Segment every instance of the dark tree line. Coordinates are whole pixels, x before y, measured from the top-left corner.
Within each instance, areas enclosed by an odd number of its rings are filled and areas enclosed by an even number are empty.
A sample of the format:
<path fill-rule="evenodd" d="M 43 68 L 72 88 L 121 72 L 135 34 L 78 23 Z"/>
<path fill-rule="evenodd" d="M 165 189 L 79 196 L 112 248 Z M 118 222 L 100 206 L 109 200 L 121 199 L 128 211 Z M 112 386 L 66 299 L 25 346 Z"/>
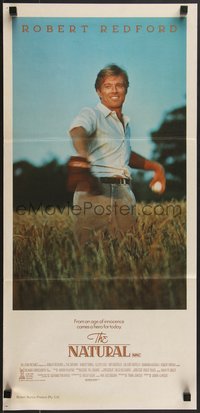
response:
<path fill-rule="evenodd" d="M 186 194 L 186 106 L 172 110 L 166 114 L 158 130 L 152 131 L 151 136 L 154 147 L 152 154 L 152 159 L 156 160 L 162 164 L 165 168 L 167 177 L 167 188 L 165 194 L 160 197 L 152 193 L 148 186 L 145 176 L 141 171 L 135 174 L 133 181 L 133 189 L 137 199 L 146 201 L 157 200 L 183 199 Z M 66 184 L 67 177 L 66 170 L 66 165 L 60 165 L 57 160 L 52 160 L 51 162 L 40 167 L 37 167 L 26 161 L 22 161 L 14 163 L 13 170 L 13 187 L 14 209 L 23 204 L 28 209 L 31 203 L 36 209 L 38 205 L 55 205 L 62 206 L 72 202 L 72 194 L 67 193 Z"/>
<path fill-rule="evenodd" d="M 173 197 L 183 198 L 186 194 L 186 108 L 185 106 L 167 113 L 166 116 L 159 129 L 151 134 L 154 145 L 153 157 L 161 163 L 165 168 L 167 176 L 167 190 Z"/>
<path fill-rule="evenodd" d="M 165 169 L 167 180 L 167 185 L 165 193 L 161 196 L 152 193 L 152 192 L 148 187 L 148 183 L 142 184 L 145 179 L 145 174 L 140 171 L 134 177 L 133 189 L 138 199 L 149 201 L 152 200 L 159 200 L 184 199 L 186 195 L 186 107 L 184 106 L 167 112 L 158 130 L 151 132 L 151 137 L 154 147 L 151 158 L 161 163 Z"/>
<path fill-rule="evenodd" d="M 40 167 L 37 167 L 28 162 L 24 161 L 16 162 L 13 169 L 13 190 L 14 208 L 24 205 L 28 209 L 32 204 L 35 209 L 40 205 L 56 205 L 63 206 L 72 201 L 72 194 L 67 193 L 66 186 L 66 166 L 58 164 L 57 160 L 52 160 L 51 162 Z"/>

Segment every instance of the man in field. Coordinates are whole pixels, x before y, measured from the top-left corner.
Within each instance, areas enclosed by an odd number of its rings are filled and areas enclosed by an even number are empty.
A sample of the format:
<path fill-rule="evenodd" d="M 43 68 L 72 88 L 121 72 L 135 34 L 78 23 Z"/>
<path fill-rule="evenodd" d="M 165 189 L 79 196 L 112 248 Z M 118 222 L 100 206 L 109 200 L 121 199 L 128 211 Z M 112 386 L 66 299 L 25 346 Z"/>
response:
<path fill-rule="evenodd" d="M 74 120 L 70 128 L 70 134 L 78 156 L 71 158 L 68 164 L 68 190 L 75 191 L 74 200 L 75 229 L 78 239 L 84 241 L 89 239 L 92 234 L 109 232 L 114 236 L 119 236 L 132 228 L 135 220 L 135 198 L 130 186 L 130 173 L 129 168 L 134 168 L 154 171 L 154 176 L 150 183 L 151 188 L 158 181 L 159 192 L 163 193 L 165 189 L 165 175 L 163 167 L 158 163 L 144 158 L 131 150 L 130 141 L 130 130 L 128 117 L 123 114 L 122 109 L 128 89 L 129 83 L 127 73 L 121 68 L 113 64 L 104 68 L 98 73 L 95 86 L 100 101 L 95 108 L 84 108 Z"/>

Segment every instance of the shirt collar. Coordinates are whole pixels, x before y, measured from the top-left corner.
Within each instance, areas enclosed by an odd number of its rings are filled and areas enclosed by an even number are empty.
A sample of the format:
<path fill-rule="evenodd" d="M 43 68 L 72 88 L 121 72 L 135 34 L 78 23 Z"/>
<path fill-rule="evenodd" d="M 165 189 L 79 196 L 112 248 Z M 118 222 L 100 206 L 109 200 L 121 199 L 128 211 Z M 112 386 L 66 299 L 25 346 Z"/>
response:
<path fill-rule="evenodd" d="M 106 118 L 110 113 L 111 115 L 112 111 L 100 102 L 99 102 L 96 107 L 97 107 L 97 109 L 101 111 L 104 115 Z"/>
<path fill-rule="evenodd" d="M 99 102 L 96 107 L 97 107 L 97 109 L 101 111 L 104 115 L 106 117 L 113 113 L 115 111 L 112 111 L 100 102 Z M 128 116 L 124 115 L 123 116 L 125 126 L 127 126 L 127 124 L 128 124 L 130 120 Z"/>

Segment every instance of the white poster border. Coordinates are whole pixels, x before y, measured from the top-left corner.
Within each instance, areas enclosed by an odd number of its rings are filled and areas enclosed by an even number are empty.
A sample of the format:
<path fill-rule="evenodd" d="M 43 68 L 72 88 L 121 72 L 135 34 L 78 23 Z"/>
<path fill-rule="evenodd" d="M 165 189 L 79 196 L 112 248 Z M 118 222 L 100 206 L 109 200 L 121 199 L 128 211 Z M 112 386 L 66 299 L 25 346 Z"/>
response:
<path fill-rule="evenodd" d="M 152 381 L 142 387 L 140 381 L 134 383 L 134 398 L 130 384 L 123 385 L 120 379 L 116 379 L 114 389 L 112 382 L 85 382 L 79 386 L 76 378 L 70 380 L 70 391 L 66 395 L 65 384 L 58 378 L 50 386 L 46 383 L 38 384 L 25 382 L 21 387 L 16 375 L 20 364 L 24 359 L 41 363 L 47 360 L 55 362 L 63 361 L 68 343 L 81 338 L 74 327 L 74 319 L 102 318 L 102 311 L 12 311 L 12 240 L 13 236 L 12 221 L 12 131 L 12 19 L 9 14 L 9 7 L 14 4 L 4 4 L 4 136 L 4 209 L 5 213 L 4 230 L 4 388 L 12 388 L 12 399 L 4 399 L 4 411 L 15 409 L 81 410 L 100 409 L 196 409 L 196 375 L 195 371 L 196 361 L 196 300 L 196 249 L 193 244 L 196 239 L 196 156 L 197 84 L 197 4 L 188 4 L 187 27 L 187 137 L 187 243 L 188 247 L 187 264 L 187 310 L 174 311 L 103 310 L 104 318 L 125 319 L 123 331 L 124 340 L 132 343 L 134 351 L 145 355 L 145 361 L 172 360 L 177 359 L 183 363 L 175 379 L 155 385 Z M 124 4 L 108 5 L 66 4 L 20 4 L 15 4 L 19 17 L 132 17 L 180 17 L 180 4 Z M 191 402 L 183 403 L 182 394 L 187 387 L 193 396 Z M 134 334 L 130 331 L 134 325 Z M 151 334 L 147 333 L 151 325 Z M 162 342 L 166 343 L 162 349 Z M 55 360 L 55 348 L 57 356 Z"/>

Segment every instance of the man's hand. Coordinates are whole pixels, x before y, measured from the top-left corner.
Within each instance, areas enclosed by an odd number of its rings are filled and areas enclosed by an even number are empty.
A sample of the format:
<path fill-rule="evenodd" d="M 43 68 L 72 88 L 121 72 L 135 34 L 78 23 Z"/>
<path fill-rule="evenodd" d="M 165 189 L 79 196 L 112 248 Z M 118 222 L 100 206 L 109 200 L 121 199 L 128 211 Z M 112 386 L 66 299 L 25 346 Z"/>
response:
<path fill-rule="evenodd" d="M 154 176 L 149 185 L 152 190 L 153 190 L 153 185 L 157 182 L 159 182 L 161 184 L 161 188 L 156 190 L 157 193 L 162 194 L 165 190 L 166 186 L 166 182 L 165 171 L 161 164 L 155 162 L 153 163 L 154 165 L 153 170 L 155 171 Z"/>
<path fill-rule="evenodd" d="M 72 156 L 67 164 L 67 190 L 70 192 L 74 192 L 76 188 L 79 191 L 83 192 L 87 192 L 93 195 L 98 195 L 102 194 L 102 187 L 98 179 L 91 173 L 90 162 L 86 158 L 78 156 Z"/>

